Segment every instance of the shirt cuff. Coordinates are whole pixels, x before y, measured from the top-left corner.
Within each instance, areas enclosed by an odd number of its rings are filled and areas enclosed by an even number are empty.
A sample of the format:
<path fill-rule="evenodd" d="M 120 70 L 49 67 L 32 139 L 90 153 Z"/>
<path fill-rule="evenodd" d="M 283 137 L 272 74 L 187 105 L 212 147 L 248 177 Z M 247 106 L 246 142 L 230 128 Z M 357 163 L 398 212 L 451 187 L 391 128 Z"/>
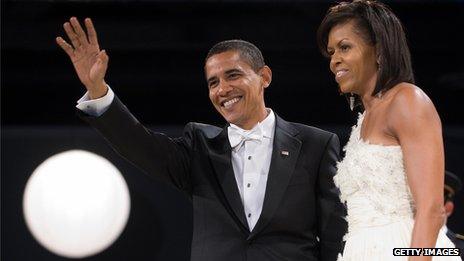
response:
<path fill-rule="evenodd" d="M 77 102 L 76 108 L 84 112 L 89 115 L 96 117 L 100 116 L 108 109 L 112 102 L 114 98 L 114 93 L 110 87 L 108 85 L 108 90 L 106 95 L 97 99 L 90 99 L 89 94 L 87 91 Z"/>

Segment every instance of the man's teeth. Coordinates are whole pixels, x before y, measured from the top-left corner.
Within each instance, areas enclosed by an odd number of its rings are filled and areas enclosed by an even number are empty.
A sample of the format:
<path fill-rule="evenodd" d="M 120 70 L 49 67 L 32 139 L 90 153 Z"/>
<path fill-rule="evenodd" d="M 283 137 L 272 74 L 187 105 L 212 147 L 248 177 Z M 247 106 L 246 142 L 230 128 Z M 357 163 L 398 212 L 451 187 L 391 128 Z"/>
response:
<path fill-rule="evenodd" d="M 229 107 L 233 104 L 239 101 L 241 99 L 237 97 L 237 98 L 232 99 L 224 103 L 224 107 Z"/>

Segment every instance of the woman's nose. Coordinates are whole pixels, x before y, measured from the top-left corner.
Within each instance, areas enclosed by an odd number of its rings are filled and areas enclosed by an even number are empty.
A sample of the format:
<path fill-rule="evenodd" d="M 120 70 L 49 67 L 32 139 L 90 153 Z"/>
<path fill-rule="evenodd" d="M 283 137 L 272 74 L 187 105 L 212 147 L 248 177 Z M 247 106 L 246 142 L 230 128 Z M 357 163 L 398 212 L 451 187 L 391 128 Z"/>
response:
<path fill-rule="evenodd" d="M 341 57 L 336 53 L 335 53 L 331 56 L 330 63 L 330 67 L 333 72 L 337 66 L 341 63 Z"/>

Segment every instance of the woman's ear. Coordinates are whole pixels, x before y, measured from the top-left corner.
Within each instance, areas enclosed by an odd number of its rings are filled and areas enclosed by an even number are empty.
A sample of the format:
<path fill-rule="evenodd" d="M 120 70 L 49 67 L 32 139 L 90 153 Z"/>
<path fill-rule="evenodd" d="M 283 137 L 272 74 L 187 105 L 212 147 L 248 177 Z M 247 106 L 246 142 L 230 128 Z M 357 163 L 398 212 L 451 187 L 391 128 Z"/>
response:
<path fill-rule="evenodd" d="M 380 50 L 380 45 L 378 44 L 376 44 L 375 47 L 376 63 L 378 67 L 380 67 L 382 62 L 382 58 L 381 60 L 382 56 Z"/>

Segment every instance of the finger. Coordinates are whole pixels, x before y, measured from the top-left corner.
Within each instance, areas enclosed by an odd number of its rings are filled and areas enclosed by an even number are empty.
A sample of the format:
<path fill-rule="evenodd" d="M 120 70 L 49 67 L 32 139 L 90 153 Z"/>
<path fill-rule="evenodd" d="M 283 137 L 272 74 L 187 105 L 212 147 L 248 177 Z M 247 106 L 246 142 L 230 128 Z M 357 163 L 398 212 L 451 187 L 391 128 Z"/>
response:
<path fill-rule="evenodd" d="M 71 42 L 72 45 L 75 49 L 82 45 L 81 44 L 79 41 L 77 36 L 69 22 L 65 22 L 63 26 L 66 33 Z"/>
<path fill-rule="evenodd" d="M 97 56 L 97 66 L 100 76 L 100 77 L 104 78 L 106 71 L 108 67 L 108 62 L 109 58 L 105 51 L 106 50 L 101 50 Z"/>
<path fill-rule="evenodd" d="M 104 66 L 107 66 L 109 60 L 109 56 L 107 54 L 105 50 L 103 50 L 98 54 L 98 58 Z"/>
<path fill-rule="evenodd" d="M 70 45 L 61 37 L 57 37 L 56 40 L 57 44 L 72 58 L 74 53 L 74 51 L 71 45 Z"/>
<path fill-rule="evenodd" d="M 75 33 L 76 33 L 80 43 L 84 46 L 88 45 L 88 42 L 86 34 L 82 28 L 79 22 L 76 17 L 72 17 L 70 20 L 72 26 Z"/>
<path fill-rule="evenodd" d="M 97 34 L 91 19 L 90 18 L 86 18 L 85 20 L 85 24 L 89 40 L 90 44 L 97 45 L 98 45 L 98 41 Z"/>

